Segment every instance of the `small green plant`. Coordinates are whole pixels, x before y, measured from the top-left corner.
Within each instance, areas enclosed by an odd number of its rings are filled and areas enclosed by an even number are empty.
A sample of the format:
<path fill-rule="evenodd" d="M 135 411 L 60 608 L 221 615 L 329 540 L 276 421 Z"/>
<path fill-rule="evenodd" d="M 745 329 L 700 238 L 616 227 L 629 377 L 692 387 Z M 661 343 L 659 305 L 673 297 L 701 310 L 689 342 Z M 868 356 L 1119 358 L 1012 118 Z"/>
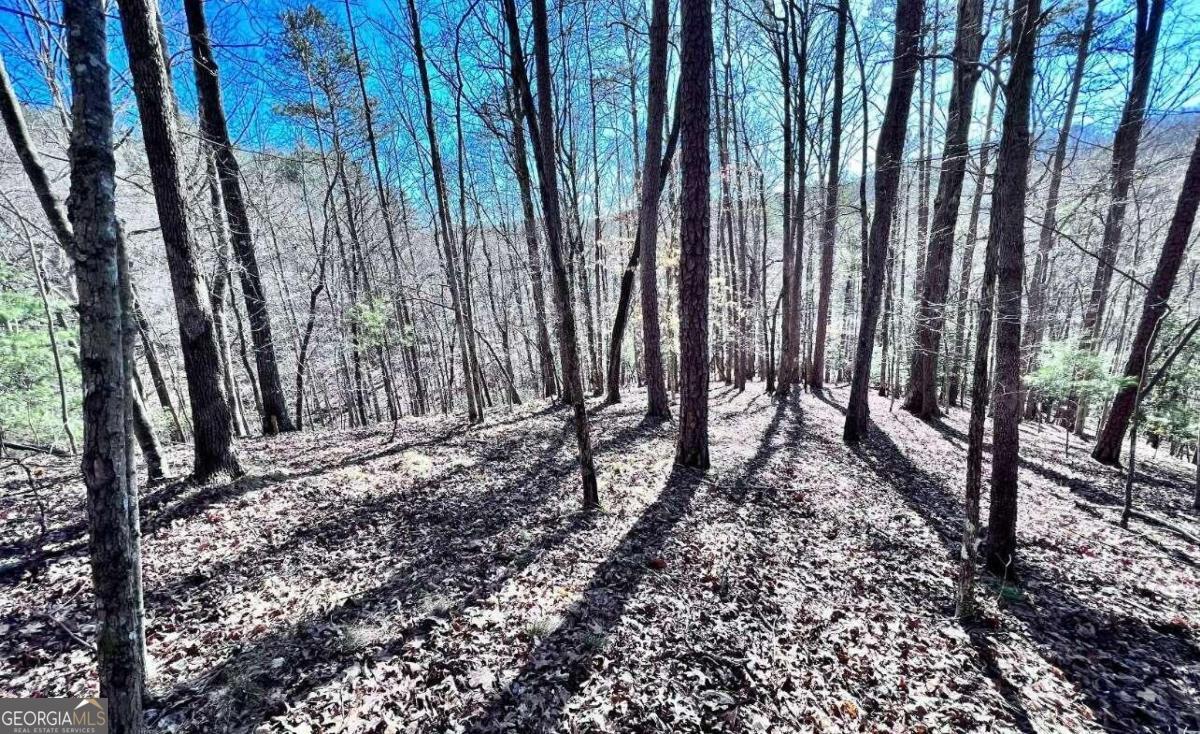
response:
<path fill-rule="evenodd" d="M 539 616 L 532 619 L 526 624 L 524 632 L 526 636 L 532 640 L 538 640 L 548 636 L 558 627 L 561 621 L 556 615 L 550 615 L 546 616 Z"/>
<path fill-rule="evenodd" d="M 1128 380 L 1124 376 L 1112 374 L 1106 367 L 1102 356 L 1091 351 L 1083 349 L 1073 339 L 1047 343 L 1043 348 L 1038 368 L 1027 380 L 1028 387 L 1039 397 L 1048 402 L 1059 402 L 1074 396 L 1082 405 L 1109 398 Z"/>
<path fill-rule="evenodd" d="M 59 391 L 50 338 L 47 332 L 45 316 L 40 298 L 29 290 L 16 289 L 0 291 L 0 423 L 12 437 L 20 437 L 32 442 L 58 444 L 65 441 L 59 402 Z M 59 324 L 56 329 L 68 407 L 76 437 L 82 434 L 77 420 L 80 413 L 81 391 L 76 349 L 77 335 L 73 324 Z M 65 316 L 71 313 L 64 302 L 51 302 L 51 311 Z M 12 273 L 0 268 L 0 280 L 13 281 Z"/>

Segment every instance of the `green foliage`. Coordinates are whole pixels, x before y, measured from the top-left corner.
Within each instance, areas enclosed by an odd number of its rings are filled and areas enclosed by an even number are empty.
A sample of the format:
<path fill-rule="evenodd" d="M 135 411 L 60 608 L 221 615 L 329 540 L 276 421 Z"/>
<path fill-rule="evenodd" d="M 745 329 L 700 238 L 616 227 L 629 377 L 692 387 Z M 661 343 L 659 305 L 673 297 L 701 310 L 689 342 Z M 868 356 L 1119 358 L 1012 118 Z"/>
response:
<path fill-rule="evenodd" d="M 0 423 L 10 435 L 39 443 L 57 443 L 65 440 L 61 422 L 58 386 L 51 343 L 47 330 L 42 304 L 37 295 L 19 291 L 0 291 Z M 69 345 L 77 342 L 74 328 L 59 328 L 57 332 L 68 401 L 68 412 L 72 419 L 72 429 L 79 437 L 81 429 L 78 424 L 81 397 L 80 378 L 77 364 Z M 64 309 L 65 304 L 52 304 L 52 310 Z"/>
<path fill-rule="evenodd" d="M 1155 388 L 1143 401 L 1143 418 L 1147 435 L 1161 439 L 1187 443 L 1196 440 L 1200 434 L 1200 341 L 1193 339 L 1178 356 L 1169 370 Z M 1173 348 L 1178 342 L 1182 325 L 1169 322 L 1164 324 L 1158 343 L 1161 349 Z M 1151 369 L 1158 369 L 1156 363 Z"/>
<path fill-rule="evenodd" d="M 381 346 L 388 328 L 389 318 L 392 308 L 392 303 L 388 299 L 377 298 L 356 305 L 350 312 L 350 317 L 358 326 L 360 343 L 363 347 L 370 348 Z"/>
<path fill-rule="evenodd" d="M 1080 348 L 1074 340 L 1048 342 L 1043 348 L 1038 368 L 1027 380 L 1028 387 L 1040 396 L 1050 401 L 1064 400 L 1073 394 L 1083 404 L 1105 399 L 1112 396 L 1127 380 L 1123 376 L 1110 373 L 1105 366 L 1102 356 Z"/>

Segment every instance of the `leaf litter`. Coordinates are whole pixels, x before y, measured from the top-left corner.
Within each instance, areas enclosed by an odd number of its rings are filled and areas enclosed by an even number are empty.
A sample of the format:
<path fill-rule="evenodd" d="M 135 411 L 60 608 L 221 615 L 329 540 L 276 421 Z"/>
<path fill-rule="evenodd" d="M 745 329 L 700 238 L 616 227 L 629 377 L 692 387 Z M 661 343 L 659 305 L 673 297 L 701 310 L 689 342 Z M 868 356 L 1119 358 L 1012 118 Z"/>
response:
<path fill-rule="evenodd" d="M 855 449 L 839 441 L 843 390 L 776 401 L 754 389 L 742 394 L 718 386 L 711 397 L 712 471 L 702 474 L 672 467 L 674 425 L 642 421 L 640 393 L 591 410 L 604 510 L 583 515 L 568 414 L 543 403 L 493 412 L 482 426 L 468 427 L 455 417 L 404 419 L 395 427 L 304 433 L 242 442 L 248 477 L 198 488 L 183 481 L 143 490 L 143 558 L 149 658 L 148 729 L 166 732 L 731 732 L 1186 731 L 1200 729 L 1200 549 L 1167 528 L 1136 522 L 1130 532 L 1115 526 L 1122 476 L 1087 459 L 1085 444 L 1065 459 L 1054 428 L 1023 426 L 1019 585 L 984 577 L 981 619 L 965 627 L 952 618 L 966 436 L 963 411 L 927 425 L 877 399 L 871 408 L 878 427 Z M 94 632 L 81 486 L 69 460 L 41 459 L 40 488 L 49 528 L 42 538 L 21 476 L 5 476 L 0 516 L 0 696 L 95 696 Z M 1152 457 L 1139 481 L 1138 505 L 1195 535 L 1200 523 L 1189 507 L 1188 465 Z M 187 451 L 176 447 L 170 457 L 183 466 Z"/>

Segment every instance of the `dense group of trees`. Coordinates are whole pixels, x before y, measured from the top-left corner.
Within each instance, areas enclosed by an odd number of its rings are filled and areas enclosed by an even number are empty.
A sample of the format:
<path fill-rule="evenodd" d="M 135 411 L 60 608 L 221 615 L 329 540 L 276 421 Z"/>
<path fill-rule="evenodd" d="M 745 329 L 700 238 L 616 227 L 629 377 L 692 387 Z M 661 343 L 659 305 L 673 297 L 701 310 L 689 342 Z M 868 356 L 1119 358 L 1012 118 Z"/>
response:
<path fill-rule="evenodd" d="M 6 445 L 80 453 L 86 487 L 99 620 L 101 681 L 117 732 L 137 730 L 143 672 L 137 505 L 139 452 L 151 482 L 165 477 L 159 441 L 191 441 L 195 481 L 241 473 L 236 438 L 316 427 L 353 427 L 464 408 L 472 425 L 496 407 L 548 396 L 571 408 L 585 509 L 603 502 L 603 468 L 593 461 L 587 396 L 622 401 L 622 387 L 645 384 L 648 418 L 678 421 L 677 464 L 707 469 L 709 379 L 777 395 L 849 383 L 843 440 L 870 441 L 870 392 L 895 398 L 922 420 L 970 403 L 960 613 L 971 614 L 980 541 L 983 441 L 990 408 L 993 431 L 985 563 L 999 575 L 1015 572 L 1022 419 L 1098 434 L 1093 458 L 1118 463 L 1127 434 L 1132 463 L 1139 426 L 1175 454 L 1197 456 L 1200 272 L 1193 227 L 1200 191 L 1196 71 L 1182 68 L 1195 46 L 1188 15 L 1164 1 L 1042 3 L 1037 0 L 897 0 L 886 7 L 811 2 L 574 0 L 459 4 L 314 2 L 273 14 L 184 0 L 181 8 L 151 0 L 32 2 L 2 19 L 10 30 L 0 73 L 0 112 L 11 144 L 2 165 L 0 428 Z M 260 36 L 246 37 L 240 13 L 251 13 Z M 110 26 L 120 24 L 121 49 L 108 49 Z"/>

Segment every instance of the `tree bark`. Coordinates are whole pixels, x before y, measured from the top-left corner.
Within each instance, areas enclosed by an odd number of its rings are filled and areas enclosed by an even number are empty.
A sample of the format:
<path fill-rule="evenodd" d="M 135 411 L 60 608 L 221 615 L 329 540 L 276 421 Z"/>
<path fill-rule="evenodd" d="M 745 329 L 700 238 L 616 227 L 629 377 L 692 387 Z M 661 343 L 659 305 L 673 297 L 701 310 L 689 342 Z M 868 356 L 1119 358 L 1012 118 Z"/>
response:
<path fill-rule="evenodd" d="M 857 343 L 855 364 L 843 436 L 846 442 L 858 442 L 865 431 L 869 417 L 868 395 L 872 354 L 878 321 L 886 258 L 897 196 L 909 112 L 920 51 L 920 34 L 924 11 L 924 0 L 897 0 L 892 79 L 877 146 L 875 182 L 875 211 L 870 228 L 865 294 Z"/>
<path fill-rule="evenodd" d="M 401 281 L 400 258 L 390 207 L 380 162 L 374 122 L 374 115 L 366 87 L 365 74 L 359 50 L 350 3 L 346 0 L 345 6 L 358 87 L 360 94 L 375 186 L 393 265 L 396 291 L 396 310 L 403 336 L 402 351 L 408 377 L 412 385 L 414 414 L 424 416 L 426 409 L 425 390 L 415 336 L 415 329 Z"/>
<path fill-rule="evenodd" d="M 681 118 L 681 176 L 682 180 L 679 277 L 680 373 L 679 431 L 675 461 L 679 464 L 704 469 L 709 467 L 708 424 L 709 346 L 708 321 L 709 315 L 710 223 L 710 154 L 709 150 L 710 86 L 713 52 L 711 0 L 681 0 L 680 108 L 678 113 Z"/>
<path fill-rule="evenodd" d="M 511 89 L 509 114 L 512 126 L 513 161 L 521 202 L 523 225 L 534 310 L 536 337 L 543 397 L 551 397 L 557 393 L 555 365 L 547 325 L 541 252 L 539 247 L 538 228 L 532 195 L 532 187 L 527 155 L 523 121 L 522 101 L 519 91 Z"/>
<path fill-rule="evenodd" d="M 641 254 L 641 294 L 643 341 L 643 361 L 647 390 L 647 416 L 664 420 L 671 416 L 663 366 L 658 302 L 657 261 L 658 204 L 660 199 L 662 145 L 666 100 L 667 70 L 667 46 L 669 26 L 669 0 L 653 0 L 650 27 L 650 53 L 648 79 L 646 141 L 643 176 L 643 182 L 638 231 Z"/>
<path fill-rule="evenodd" d="M 956 296 L 955 337 L 949 375 L 947 381 L 947 406 L 960 405 L 966 391 L 962 384 L 963 373 L 966 364 L 970 341 L 968 331 L 967 312 L 970 283 L 974 262 L 974 255 L 978 238 L 978 230 L 983 198 L 989 180 L 988 169 L 992 133 L 999 82 L 997 81 L 991 89 L 983 138 L 980 147 L 971 205 L 960 264 L 959 279 Z M 1002 37 L 1007 34 L 1007 14 L 999 32 Z"/>
<path fill-rule="evenodd" d="M 808 61 L 808 7 L 796 8 L 794 2 L 789 1 L 788 9 L 799 17 L 793 21 L 791 40 L 797 70 L 795 84 L 795 140 L 793 157 L 796 178 L 791 211 L 791 226 L 788 235 L 792 241 L 791 258 L 784 257 L 786 300 L 784 304 L 780 364 L 777 379 L 777 390 L 780 395 L 787 395 L 793 385 L 798 384 L 801 378 L 800 349 L 800 323 L 804 246 L 807 164 L 807 94 L 806 81 Z"/>
<path fill-rule="evenodd" d="M 635 275 L 640 261 L 641 249 L 641 233 L 639 227 L 620 282 L 618 300 L 609 347 L 606 375 L 606 403 L 615 404 L 620 402 L 620 375 L 622 347 L 632 300 Z M 679 134 L 680 118 L 678 112 L 680 108 L 679 88 L 677 87 L 675 99 L 676 113 L 673 118 L 659 169 L 659 181 L 658 188 L 660 193 L 668 178 Z"/>
<path fill-rule="evenodd" d="M 1064 113 L 1051 163 L 1046 201 L 1039 233 L 1039 248 L 1030 285 L 1028 301 L 1029 314 L 1023 347 L 1023 355 L 1026 361 L 1025 373 L 1029 373 L 1036 367 L 1046 322 L 1045 302 L 1048 279 L 1049 255 L 1056 236 L 1059 194 L 1067 157 L 1074 116 L 1088 58 L 1098 0 L 1088 0 L 1082 26 L 1079 35 L 1076 58 Z M 1032 418 L 1037 412 L 1036 401 L 1030 398 L 1025 407 L 1025 418 Z"/>
<path fill-rule="evenodd" d="M 808 380 L 813 390 L 823 389 L 826 366 L 826 344 L 832 292 L 832 282 L 840 187 L 840 165 L 846 35 L 849 9 L 848 0 L 838 0 L 834 47 L 833 89 L 828 170 L 820 243 L 820 266 L 813 360 Z"/>
<path fill-rule="evenodd" d="M 793 10 L 789 2 L 784 9 L 782 30 L 771 34 L 771 42 L 778 66 L 783 100 L 781 123 L 782 143 L 782 172 L 783 178 L 781 203 L 782 235 L 782 263 L 780 307 L 785 314 L 785 326 L 781 335 L 782 345 L 778 369 L 774 363 L 774 356 L 768 372 L 767 391 L 773 392 L 784 387 L 783 363 L 790 349 L 790 338 L 786 325 L 787 315 L 791 310 L 794 291 L 793 280 L 794 240 L 792 234 L 793 225 L 794 143 L 792 128 L 793 121 L 792 102 L 792 80 L 790 46 L 793 33 Z M 764 2 L 764 9 L 771 13 L 776 22 L 773 5 Z M 772 323 L 769 339 L 774 340 L 774 327 Z M 765 289 L 766 280 L 764 272 L 763 284 Z"/>
<path fill-rule="evenodd" d="M 1103 236 L 1089 297 L 1083 313 L 1081 333 L 1081 349 L 1092 353 L 1097 349 L 1115 263 L 1122 237 L 1122 227 L 1130 193 L 1153 72 L 1153 63 L 1166 0 L 1137 0 L 1132 77 L 1128 94 L 1114 138 L 1111 171 L 1110 203 L 1105 216 Z M 1086 406 L 1073 394 L 1061 420 L 1082 435 L 1086 418 Z"/>
<path fill-rule="evenodd" d="M 926 251 L 914 340 L 915 345 L 909 379 L 909 388 L 904 407 L 924 420 L 940 415 L 937 397 L 938 360 L 945 321 L 945 307 L 953 250 L 954 237 L 967 159 L 969 155 L 968 142 L 976 84 L 980 73 L 978 61 L 982 45 L 983 0 L 959 0 L 957 29 L 953 55 L 955 61 L 938 189 L 934 206 L 931 237 Z"/>
<path fill-rule="evenodd" d="M 1021 331 L 1025 217 L 1030 143 L 1029 117 L 1034 75 L 1036 42 L 1040 23 L 1040 0 L 1020 0 L 1013 10 L 1013 61 L 1005 88 L 1006 103 L 996 169 L 989 237 L 995 244 L 997 262 L 996 281 L 996 339 L 992 469 L 989 520 L 988 565 L 997 574 L 1003 576 L 1011 573 L 1016 553 L 1016 536 L 1021 400 Z"/>
<path fill-rule="evenodd" d="M 1182 187 L 1160 256 L 1143 307 L 1124 372 L 1125 377 L 1136 379 L 1143 374 L 1146 359 L 1151 349 L 1156 328 L 1165 315 L 1178 272 L 1184 260 L 1200 199 L 1200 136 L 1192 152 Z M 1138 386 L 1131 383 L 1119 388 L 1092 454 L 1093 458 L 1105 464 L 1118 464 L 1120 447 L 1134 411 Z"/>
<path fill-rule="evenodd" d="M 37 150 L 30 137 L 19 102 L 16 96 L 2 58 L 0 58 L 0 117 L 3 121 L 12 145 L 54 233 L 60 243 L 70 242 L 72 237 L 71 228 L 58 200 L 52 191 L 49 179 L 41 162 Z M 77 8 L 83 3 L 76 3 Z"/>
<path fill-rule="evenodd" d="M 238 270 L 253 342 L 256 368 L 263 399 L 263 431 L 265 435 L 274 435 L 282 431 L 296 430 L 288 414 L 286 399 L 276 357 L 267 300 L 258 265 L 251 228 L 241 187 L 239 163 L 234 155 L 221 95 L 217 64 L 212 52 L 203 0 L 184 0 L 191 46 L 202 133 L 211 146 L 223 199 L 231 243 L 239 265 Z"/>
<path fill-rule="evenodd" d="M 125 371 L 128 364 L 121 276 L 121 233 L 115 206 L 115 160 L 112 141 L 112 110 L 104 8 L 102 0 L 65 0 L 63 10 L 73 96 L 70 146 L 71 178 L 69 209 L 76 274 L 79 295 L 80 341 L 84 424 L 82 473 L 86 484 L 92 579 L 97 601 L 97 647 L 101 696 L 108 699 L 109 730 L 117 734 L 137 734 L 143 727 L 142 704 L 145 670 L 137 488 L 131 465 L 131 388 Z"/>
<path fill-rule="evenodd" d="M 194 430 L 194 477 L 201 482 L 222 471 L 236 476 L 242 473 L 233 445 L 231 413 L 221 381 L 219 355 L 212 316 L 190 231 L 180 169 L 175 125 L 164 55 L 155 28 L 156 5 L 150 0 L 119 0 L 123 32 L 141 121 L 144 141 L 175 299 Z"/>
<path fill-rule="evenodd" d="M 434 118 L 432 95 L 421 35 L 420 20 L 413 0 L 408 0 L 410 27 L 413 35 L 414 53 L 420 75 L 424 101 L 424 116 L 436 194 L 438 219 L 442 232 L 442 239 L 448 283 L 463 367 L 463 379 L 468 401 L 468 416 L 471 423 L 482 421 L 482 410 L 471 367 L 469 340 L 475 337 L 468 330 L 469 324 L 457 264 L 457 257 L 453 244 L 453 231 L 440 149 L 438 143 Z"/>
<path fill-rule="evenodd" d="M 559 336 L 564 385 L 564 392 L 572 405 L 581 472 L 583 503 L 585 510 L 599 507 L 598 487 L 592 452 L 590 432 L 583 392 L 573 302 L 565 257 L 555 155 L 555 137 L 556 133 L 551 76 L 546 0 L 534 0 L 532 10 L 538 98 L 536 106 L 525 71 L 515 0 L 504 0 L 503 5 L 512 56 L 512 69 L 517 87 L 522 97 L 527 124 L 534 146 L 546 233 L 560 322 Z"/>

